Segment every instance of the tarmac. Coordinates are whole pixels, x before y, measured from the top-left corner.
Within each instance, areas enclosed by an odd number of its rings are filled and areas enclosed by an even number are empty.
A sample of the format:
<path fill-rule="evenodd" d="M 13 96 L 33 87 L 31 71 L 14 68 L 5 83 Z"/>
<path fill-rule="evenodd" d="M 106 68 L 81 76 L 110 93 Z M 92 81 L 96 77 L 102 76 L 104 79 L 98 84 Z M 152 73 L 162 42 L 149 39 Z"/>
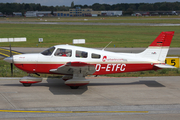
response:
<path fill-rule="evenodd" d="M 163 77 L 122 77 L 118 78 L 110 77 L 86 77 L 91 81 L 88 85 L 79 87 L 79 89 L 71 89 L 65 85 L 63 80 L 59 78 L 43 78 L 43 81 L 40 83 L 34 84 L 30 87 L 24 87 L 19 81 L 20 78 L 12 77 L 9 78 L 5 77 L 0 78 L 0 119 L 11 119 L 22 120 L 41 119 L 45 120 L 62 119 L 70 119 L 77 120 L 81 119 L 92 120 L 108 120 L 110 119 L 117 120 L 121 119 L 126 120 L 150 120 L 155 119 L 178 120 L 180 117 L 180 76 L 165 76 Z"/>

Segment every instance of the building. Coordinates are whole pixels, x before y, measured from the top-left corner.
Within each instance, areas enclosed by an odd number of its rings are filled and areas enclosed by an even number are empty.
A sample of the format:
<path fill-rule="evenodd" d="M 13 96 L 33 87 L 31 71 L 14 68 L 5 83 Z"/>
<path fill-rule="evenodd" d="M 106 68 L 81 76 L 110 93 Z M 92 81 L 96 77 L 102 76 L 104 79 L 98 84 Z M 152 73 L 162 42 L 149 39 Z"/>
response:
<path fill-rule="evenodd" d="M 0 13 L 0 17 L 4 17 L 3 13 L 1 11 Z"/>
<path fill-rule="evenodd" d="M 20 16 L 18 17 L 22 16 L 22 13 L 21 12 L 13 12 L 13 16 Z"/>
<path fill-rule="evenodd" d="M 36 14 L 36 16 L 41 17 L 45 17 L 43 16 L 47 17 L 51 16 L 56 16 L 56 12 L 48 11 L 37 11 Z M 52 15 L 52 14 L 53 14 L 54 15 Z"/>
<path fill-rule="evenodd" d="M 37 17 L 36 14 L 37 11 L 28 11 L 25 13 L 25 17 Z"/>
<path fill-rule="evenodd" d="M 106 16 L 120 16 L 122 15 L 122 11 L 94 11 L 90 8 L 85 8 L 81 9 L 81 7 L 77 7 L 73 9 L 69 9 L 69 11 L 54 11 L 56 12 L 52 11 L 54 12 L 50 11 L 27 11 L 25 14 L 26 17 L 47 17 L 51 16 L 62 17 L 92 17 L 92 16 L 94 17 L 103 15 Z"/>
<path fill-rule="evenodd" d="M 133 13 L 132 16 L 153 16 L 166 15 L 178 15 L 180 12 L 178 11 L 134 11 L 134 15 Z"/>
<path fill-rule="evenodd" d="M 47 11 L 27 11 L 25 14 L 26 17 L 46 17 L 53 16 L 57 16 L 57 12 Z M 53 14 L 53 15 L 52 16 L 52 14 Z"/>
<path fill-rule="evenodd" d="M 122 16 L 122 11 L 101 11 L 101 15 L 104 16 Z"/>
<path fill-rule="evenodd" d="M 57 16 L 60 17 L 70 17 L 70 12 L 68 11 L 57 11 Z"/>
<path fill-rule="evenodd" d="M 97 16 L 101 15 L 101 11 L 94 11 L 90 8 L 87 8 L 81 9 L 81 7 L 77 7 L 74 9 L 69 9 L 69 11 L 57 11 L 57 16 L 60 17 L 83 17 L 87 16 L 91 17 L 92 16 Z"/>

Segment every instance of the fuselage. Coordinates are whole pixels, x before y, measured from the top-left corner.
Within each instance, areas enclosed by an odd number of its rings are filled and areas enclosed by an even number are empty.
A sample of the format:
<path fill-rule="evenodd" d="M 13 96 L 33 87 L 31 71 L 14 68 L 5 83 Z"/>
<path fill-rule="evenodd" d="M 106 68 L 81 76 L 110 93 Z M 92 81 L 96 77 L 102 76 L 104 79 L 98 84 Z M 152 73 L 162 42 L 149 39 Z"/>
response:
<path fill-rule="evenodd" d="M 55 46 L 50 48 L 41 53 L 33 54 L 28 54 L 14 55 L 13 58 L 13 62 L 16 67 L 28 73 L 38 73 L 53 74 L 53 73 L 49 71 L 52 69 L 56 69 L 61 66 L 67 63 L 68 62 L 83 62 L 94 65 L 96 70 L 97 71 L 92 74 L 94 75 L 98 75 L 109 74 L 127 72 L 139 71 L 150 70 L 155 70 L 154 65 L 155 64 L 159 63 L 159 61 L 154 61 L 153 59 L 149 58 L 142 58 L 139 54 L 125 53 L 117 53 L 100 50 L 89 48 L 80 47 L 69 45 L 57 45 Z"/>
<path fill-rule="evenodd" d="M 117 53 L 94 49 L 90 48 L 80 47 L 69 45 L 57 45 L 50 48 L 40 53 L 34 54 L 28 54 L 14 55 L 10 57 L 5 58 L 4 60 L 14 65 L 20 69 L 29 73 L 34 73 L 40 75 L 37 73 L 54 74 L 60 74 L 64 75 L 61 79 L 65 80 L 65 84 L 69 86 L 73 89 L 77 89 L 80 85 L 81 86 L 89 84 L 89 80 L 85 79 L 85 76 L 90 75 L 98 75 L 118 73 L 139 71 L 154 70 L 166 68 L 174 68 L 176 67 L 165 64 L 165 59 L 167 55 L 174 33 L 174 31 L 169 31 L 165 32 L 161 32 L 157 38 L 141 53 Z M 19 81 L 25 86 L 29 86 L 34 83 L 38 83 L 42 81 L 42 79 L 34 77 L 26 76 L 28 77 L 24 77 Z"/>

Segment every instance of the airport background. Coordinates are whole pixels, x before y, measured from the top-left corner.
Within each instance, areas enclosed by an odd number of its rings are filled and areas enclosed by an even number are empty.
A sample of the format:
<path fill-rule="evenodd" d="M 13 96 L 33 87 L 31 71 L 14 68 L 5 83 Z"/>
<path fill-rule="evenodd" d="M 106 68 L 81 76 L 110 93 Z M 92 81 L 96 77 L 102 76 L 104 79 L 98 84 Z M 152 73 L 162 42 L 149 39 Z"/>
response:
<path fill-rule="evenodd" d="M 104 23 L 113 22 L 135 22 L 132 18 L 126 18 L 126 16 L 136 16 L 140 18 L 146 16 L 147 19 L 149 15 L 150 16 L 155 16 L 160 17 L 157 19 L 153 19 L 141 21 L 137 20 L 136 22 L 154 22 L 156 23 L 157 21 L 166 23 L 166 21 L 159 19 L 161 16 L 176 16 L 173 22 L 178 24 L 178 17 L 180 13 L 180 2 L 167 2 L 145 3 L 119 3 L 111 5 L 107 4 L 103 4 L 95 3 L 91 5 L 76 5 L 72 1 L 70 6 L 56 5 L 58 6 L 45 6 L 40 4 L 30 3 L 0 3 L 0 15 L 2 19 L 0 20 L 9 22 L 14 20 L 17 21 L 37 21 L 36 19 L 26 19 L 29 18 L 36 18 L 42 17 L 38 21 L 45 21 L 47 22 L 52 21 L 56 21 L 60 19 L 62 20 L 57 22 L 65 22 L 71 20 L 74 16 L 75 20 L 72 22 L 78 22 L 82 18 L 84 22 L 106 22 Z M 107 33 L 105 34 L 100 31 L 105 28 L 101 28 L 97 33 L 99 34 L 94 38 L 95 42 L 99 35 L 102 34 L 104 43 L 101 43 L 102 46 L 106 45 L 106 42 L 110 40 L 105 38 L 110 38 L 117 41 L 118 34 L 114 34 L 113 37 L 109 36 L 106 37 Z M 52 30 L 56 29 L 60 33 L 55 39 L 53 34 L 48 30 L 48 37 L 49 38 L 45 37 L 45 43 L 47 39 L 52 41 L 52 43 L 57 42 L 56 38 L 57 39 L 62 37 L 62 31 L 59 31 L 58 28 L 54 28 L 54 26 L 50 26 Z M 179 68 L 179 58 L 167 58 L 167 63 L 172 65 L 176 65 L 177 68 Z M 115 46 L 118 47 L 146 47 L 146 45 L 138 46 L 140 45 L 130 45 L 128 46 L 123 44 L 122 42 L 118 43 L 115 42 L 114 45 L 110 45 L 109 47 Z M 85 37 L 88 42 L 92 35 L 96 35 L 93 33 L 88 35 L 89 32 L 84 30 L 84 28 L 80 27 L 83 32 L 83 35 L 87 34 Z M 49 47 L 50 44 L 42 43 L 41 44 L 35 43 L 35 47 Z M 28 37 L 28 45 L 32 47 L 34 43 L 34 38 Z M 68 37 L 68 40 L 63 40 L 69 43 L 69 39 L 76 36 L 68 35 L 64 35 L 63 38 Z M 41 34 L 39 30 L 38 32 L 34 33 L 29 33 L 36 37 Z M 74 27 L 72 26 L 68 29 L 76 29 L 75 31 L 78 32 L 79 30 L 79 26 Z M 118 29 L 111 26 L 111 30 L 109 26 L 109 32 L 117 32 L 113 29 Z M 130 29 L 126 27 L 120 27 L 128 33 Z M 175 42 L 171 44 L 174 48 L 179 46 Z M 20 29 L 25 29 L 23 25 L 18 25 Z M 8 72 L 2 72 L 2 76 L 6 76 Z M 1 38 L 5 38 L 7 35 L 2 33 Z M 88 30 L 92 29 L 93 32 L 96 29 L 93 29 L 88 27 L 84 27 Z M 31 26 L 25 25 L 27 29 L 31 29 L 32 25 Z M 0 26 L 3 28 L 10 28 L 3 25 Z M 27 46 L 27 44 L 22 43 L 21 47 L 23 46 Z M 140 75 L 145 76 L 144 72 L 141 72 Z M 99 21 L 99 19 L 107 19 L 104 21 Z M 22 19 L 12 19 L 10 18 L 24 18 Z M 12 29 L 16 28 L 15 26 L 11 25 Z M 92 41 L 93 47 L 98 47 L 93 43 Z M 180 73 L 176 69 L 175 74 Z M 57 18 L 55 19 L 48 19 L 46 18 Z M 8 46 L 3 43 L 2 46 Z M 17 44 L 12 44 L 13 46 L 17 46 Z M 130 74 L 125 74 L 123 76 L 127 76 Z M 32 29 L 39 29 L 40 25 L 39 27 Z M 66 25 L 66 28 L 61 29 L 64 30 L 68 27 Z M 24 31 L 19 31 L 17 32 L 21 33 Z M 85 45 L 89 45 L 92 43 L 88 43 Z M 168 73 L 164 71 L 160 73 Z M 71 18 L 69 19 L 62 19 L 64 18 Z M 87 47 L 92 47 L 92 46 L 84 46 Z M 125 17 L 119 17 L 124 15 Z M 139 37 L 143 37 L 140 34 Z M 125 37 L 120 39 L 126 39 Z M 29 43 L 30 40 L 33 43 Z M 99 40 L 102 41 L 101 37 Z M 109 17 L 111 17 L 108 22 Z M 167 21 L 170 23 L 171 21 Z M 44 31 L 48 28 L 44 29 Z M 177 35 L 177 33 L 175 37 L 179 35 Z M 168 20 L 167 18 L 164 19 Z M 180 56 L 175 56 L 178 57 Z M 152 73 L 154 72 L 149 72 Z"/>
<path fill-rule="evenodd" d="M 91 80 L 87 86 L 83 86 L 75 90 L 69 89 L 60 78 L 61 76 L 43 74 L 41 77 L 44 77 L 42 83 L 35 84 L 30 87 L 24 87 L 18 82 L 22 77 L 28 74 L 14 67 L 13 71 L 14 73 L 13 78 L 11 75 L 10 64 L 4 61 L 3 58 L 9 56 L 9 43 L 0 42 L 0 50 L 5 56 L 0 56 L 0 119 L 35 120 L 33 119 L 44 120 L 55 120 L 59 119 L 68 120 L 72 119 L 75 120 L 83 119 L 90 120 L 117 120 L 121 119 L 126 120 L 157 120 L 161 119 L 174 120 L 178 120 L 180 117 L 180 80 L 179 82 L 180 69 L 164 69 L 156 71 L 145 71 L 110 75 L 97 77 L 89 76 L 86 78 Z M 114 41 L 105 50 L 121 48 L 118 52 L 135 52 L 136 49 L 143 51 L 157 36 L 161 31 L 175 31 L 166 62 L 174 66 L 179 65 L 180 37 L 179 21 L 180 19 L 179 13 L 180 7 L 179 2 L 145 3 L 133 4 L 135 3 L 127 3 L 111 5 L 96 3 L 92 5 L 76 5 L 72 2 L 71 7 L 61 6 L 63 5 L 53 6 L 45 6 L 40 4 L 12 3 L 0 3 L 0 38 L 9 38 L 28 37 L 26 42 L 11 42 L 13 54 L 21 54 L 16 51 L 27 53 L 40 52 L 49 47 L 58 44 L 71 44 L 73 39 L 86 39 L 86 43 L 79 46 L 98 48 L 106 46 L 110 41 Z M 27 12 L 36 14 L 32 17 L 24 17 Z M 122 16 L 112 13 L 116 11 L 122 12 Z M 37 38 L 43 38 L 43 42 L 39 43 Z M 110 13 L 102 13 L 107 11 Z"/>
<path fill-rule="evenodd" d="M 111 5 L 107 4 L 103 4 L 95 3 L 92 5 L 76 5 L 73 1 L 70 6 L 71 7 L 62 5 L 58 6 L 44 6 L 40 4 L 30 3 L 0 3 L 0 15 L 1 17 L 6 16 L 10 17 L 12 16 L 16 16 L 37 17 L 73 17 L 102 16 L 132 16 L 130 15 L 137 16 L 147 16 L 168 15 L 179 15 L 180 11 L 180 2 L 176 1 L 178 2 L 166 2 L 146 3 L 120 3 Z"/>

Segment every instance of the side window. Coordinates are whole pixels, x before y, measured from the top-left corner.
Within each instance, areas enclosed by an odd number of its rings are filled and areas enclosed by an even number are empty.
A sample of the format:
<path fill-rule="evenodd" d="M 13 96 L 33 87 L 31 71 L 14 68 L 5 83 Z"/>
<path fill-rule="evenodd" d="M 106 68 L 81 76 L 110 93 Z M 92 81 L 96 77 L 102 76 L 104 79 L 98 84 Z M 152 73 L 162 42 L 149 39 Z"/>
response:
<path fill-rule="evenodd" d="M 101 57 L 101 55 L 93 53 L 91 54 L 91 58 L 98 59 L 102 58 Z"/>
<path fill-rule="evenodd" d="M 76 51 L 76 57 L 83 58 L 87 58 L 88 56 L 88 52 L 82 51 Z"/>
<path fill-rule="evenodd" d="M 50 56 L 53 52 L 55 48 L 56 47 L 53 47 L 49 48 L 46 50 L 40 53 L 47 56 Z"/>
<path fill-rule="evenodd" d="M 58 48 L 54 54 L 56 56 L 67 57 L 71 57 L 72 55 L 72 50 L 68 49 Z"/>

